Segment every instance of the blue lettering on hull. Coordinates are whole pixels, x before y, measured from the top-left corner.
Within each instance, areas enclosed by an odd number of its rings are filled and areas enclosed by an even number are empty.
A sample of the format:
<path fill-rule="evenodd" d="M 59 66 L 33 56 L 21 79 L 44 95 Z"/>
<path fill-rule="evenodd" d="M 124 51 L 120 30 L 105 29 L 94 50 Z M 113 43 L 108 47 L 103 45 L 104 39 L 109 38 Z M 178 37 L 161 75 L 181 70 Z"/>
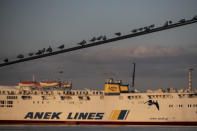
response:
<path fill-rule="evenodd" d="M 77 120 L 75 119 L 80 120 L 87 120 L 85 119 L 90 120 L 102 120 L 102 119 L 104 115 L 104 113 L 98 113 L 92 112 L 88 113 L 88 112 L 83 113 L 85 112 L 77 113 L 79 112 L 75 113 L 70 112 L 68 115 L 67 119 L 70 119 Z"/>
<path fill-rule="evenodd" d="M 34 112 L 36 113 L 32 112 L 28 112 L 24 118 L 25 119 L 60 119 L 59 115 L 63 113 L 61 112 Z"/>
<path fill-rule="evenodd" d="M 70 120 L 102 120 L 102 119 L 104 115 L 104 113 L 100 112 L 99 113 L 93 112 L 80 112 L 74 113 L 70 112 L 65 118 L 69 119 Z M 24 119 L 31 119 L 35 120 L 39 119 L 37 120 L 44 119 L 42 120 L 49 119 L 60 119 L 60 114 L 61 116 L 62 112 L 29 112 L 25 115 Z"/>

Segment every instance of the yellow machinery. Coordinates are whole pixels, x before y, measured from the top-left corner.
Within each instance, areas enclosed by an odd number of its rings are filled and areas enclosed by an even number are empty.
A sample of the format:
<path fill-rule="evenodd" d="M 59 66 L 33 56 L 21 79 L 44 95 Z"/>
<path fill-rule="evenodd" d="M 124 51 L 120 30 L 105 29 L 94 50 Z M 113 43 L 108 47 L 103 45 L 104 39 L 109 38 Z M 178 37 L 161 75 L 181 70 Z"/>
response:
<path fill-rule="evenodd" d="M 114 82 L 113 79 L 108 79 L 107 81 L 106 79 L 104 93 L 107 95 L 119 95 L 121 93 L 128 93 L 129 89 L 128 91 L 128 85 L 122 85 L 122 81 L 121 80 L 117 81 Z"/>

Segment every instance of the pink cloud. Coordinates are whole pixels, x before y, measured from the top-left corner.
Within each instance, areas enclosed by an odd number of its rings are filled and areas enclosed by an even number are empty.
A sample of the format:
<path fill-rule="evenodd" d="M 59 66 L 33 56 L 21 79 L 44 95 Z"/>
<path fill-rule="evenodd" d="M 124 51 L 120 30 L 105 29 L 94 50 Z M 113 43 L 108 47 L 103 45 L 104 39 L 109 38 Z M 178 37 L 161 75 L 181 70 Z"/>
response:
<path fill-rule="evenodd" d="M 180 55 L 183 50 L 182 48 L 172 47 L 153 46 L 152 46 L 138 45 L 140 46 L 119 46 L 108 48 L 103 49 L 99 50 L 89 51 L 81 55 L 84 57 L 97 59 L 101 60 L 110 59 L 114 59 L 131 58 L 133 57 L 138 58 L 146 58 L 157 57 L 172 56 L 176 56 Z"/>

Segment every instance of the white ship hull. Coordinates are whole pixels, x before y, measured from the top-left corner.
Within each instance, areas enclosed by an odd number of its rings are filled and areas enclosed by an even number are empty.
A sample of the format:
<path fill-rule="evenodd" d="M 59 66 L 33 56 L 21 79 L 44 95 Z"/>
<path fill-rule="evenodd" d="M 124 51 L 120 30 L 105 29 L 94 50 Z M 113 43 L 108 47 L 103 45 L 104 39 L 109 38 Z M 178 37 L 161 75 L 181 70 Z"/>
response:
<path fill-rule="evenodd" d="M 2 90 L 0 97 L 0 123 L 3 124 L 26 124 L 24 123 L 47 124 L 51 123 L 58 124 L 86 124 L 103 125 L 107 124 L 112 125 L 165 125 L 197 125 L 197 93 L 120 93 L 120 95 L 106 95 L 102 92 L 94 93 L 94 95 L 92 90 L 87 90 L 88 94 L 74 95 L 67 95 L 62 91 L 54 91 L 48 92 L 44 94 L 26 94 L 26 95 L 15 92 L 15 95 L 2 94 Z"/>

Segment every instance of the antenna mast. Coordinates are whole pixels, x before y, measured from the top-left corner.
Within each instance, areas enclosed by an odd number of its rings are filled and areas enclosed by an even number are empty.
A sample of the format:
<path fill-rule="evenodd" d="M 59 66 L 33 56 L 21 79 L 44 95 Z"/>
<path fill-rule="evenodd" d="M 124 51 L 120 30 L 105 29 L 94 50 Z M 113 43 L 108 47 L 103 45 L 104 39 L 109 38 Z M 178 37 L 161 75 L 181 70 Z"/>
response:
<path fill-rule="evenodd" d="M 188 71 L 189 69 L 188 78 L 188 90 L 191 91 L 192 89 L 192 71 L 195 70 L 191 67 L 189 67 Z"/>
<path fill-rule="evenodd" d="M 132 81 L 132 87 L 136 86 L 135 85 L 135 67 L 136 63 L 134 61 L 133 64 L 133 68 Z"/>

